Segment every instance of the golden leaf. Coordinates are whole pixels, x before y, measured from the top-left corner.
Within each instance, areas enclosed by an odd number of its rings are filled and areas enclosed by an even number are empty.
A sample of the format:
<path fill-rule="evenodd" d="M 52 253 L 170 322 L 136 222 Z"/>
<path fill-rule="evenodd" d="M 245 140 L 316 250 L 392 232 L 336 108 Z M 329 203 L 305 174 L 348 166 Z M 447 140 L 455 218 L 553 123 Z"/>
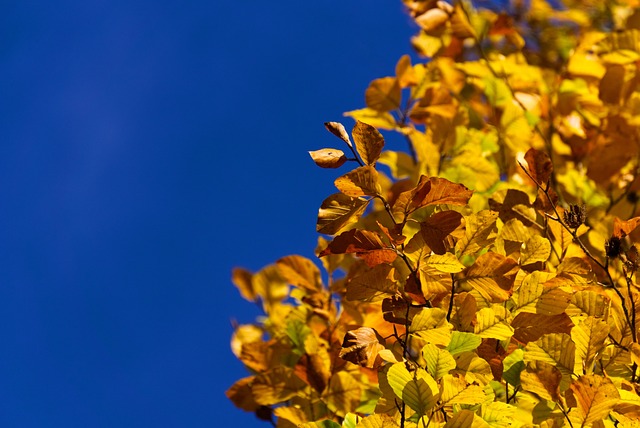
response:
<path fill-rule="evenodd" d="M 306 385 L 302 380 L 295 375 L 292 369 L 284 366 L 279 366 L 267 372 L 256 376 L 251 386 L 252 393 L 255 399 L 258 404 L 267 406 L 284 402 L 297 395 Z"/>
<path fill-rule="evenodd" d="M 534 342 L 530 342 L 525 346 L 524 362 L 535 361 L 543 361 L 558 367 L 563 376 L 560 388 L 562 392 L 567 388 L 574 370 L 575 354 L 575 345 L 570 336 L 564 333 L 552 333 L 543 335 L 541 338 Z"/>
<path fill-rule="evenodd" d="M 513 338 L 524 344 L 535 341 L 545 334 L 554 333 L 561 333 L 570 334 L 573 323 L 568 315 L 563 312 L 556 315 L 546 315 L 524 312 L 520 312 L 510 324 L 515 329 Z"/>
<path fill-rule="evenodd" d="M 338 168 L 344 164 L 347 160 L 347 158 L 342 150 L 326 148 L 315 151 L 308 151 L 313 161 L 319 166 L 323 168 Z"/>
<path fill-rule="evenodd" d="M 596 360 L 597 356 L 603 349 L 605 340 L 609 333 L 609 326 L 605 321 L 592 317 L 588 317 L 571 330 L 571 336 L 575 344 L 577 361 L 575 371 L 590 375 L 593 371 L 593 365 Z"/>
<path fill-rule="evenodd" d="M 398 288 L 397 280 L 395 278 L 395 270 L 391 265 L 385 264 L 381 264 L 348 281 L 347 285 L 346 300 L 355 300 L 371 302 L 379 301 L 396 293 Z"/>
<path fill-rule="evenodd" d="M 570 392 L 567 393 L 567 404 L 571 407 L 577 407 L 576 411 L 569 413 L 571 420 L 582 425 L 579 426 L 588 426 L 595 422 L 604 420 L 619 400 L 620 396 L 615 386 L 610 379 L 597 375 L 585 375 L 572 382 L 570 386 Z"/>
<path fill-rule="evenodd" d="M 460 283 L 467 284 L 477 291 L 487 300 L 493 302 L 502 302 L 506 300 L 510 297 L 510 291 L 512 287 L 517 269 L 517 261 L 492 252 L 487 252 L 479 257 L 471 267 L 465 272 L 464 277 L 460 279 Z"/>
<path fill-rule="evenodd" d="M 451 339 L 451 334 L 452 326 L 446 321 L 446 313 L 442 310 L 438 308 L 422 308 L 413 318 L 409 328 L 409 332 L 418 336 L 428 342 L 436 345 L 447 346 Z"/>
<path fill-rule="evenodd" d="M 436 405 L 440 394 L 438 386 L 434 379 L 424 369 L 419 368 L 414 372 L 409 372 L 403 362 L 393 364 L 389 369 L 387 373 L 387 380 L 397 397 L 420 415 L 425 415 L 432 408 Z"/>
<path fill-rule="evenodd" d="M 345 336 L 342 345 L 339 356 L 344 359 L 358 365 L 365 367 L 372 368 L 376 366 L 377 357 L 379 352 L 385 348 L 384 343 L 384 339 L 377 333 L 375 329 L 367 327 L 361 327 L 357 329 L 348 331 Z"/>
<path fill-rule="evenodd" d="M 439 348 L 432 344 L 427 344 L 422 348 L 421 353 L 426 363 L 426 368 L 430 375 L 436 380 L 438 380 L 447 374 L 448 372 L 456 367 L 456 363 L 454 359 L 447 350 Z"/>
<path fill-rule="evenodd" d="M 322 289 L 322 282 L 319 269 L 312 261 L 304 257 L 296 255 L 291 255 L 279 259 L 276 264 L 283 279 L 292 285 L 298 287 L 314 292 Z"/>
<path fill-rule="evenodd" d="M 437 254 L 434 254 L 430 256 L 425 260 L 427 265 L 441 272 L 448 273 L 456 273 L 460 272 L 466 268 L 457 258 L 454 254 L 448 252 L 441 255 Z"/>
<path fill-rule="evenodd" d="M 380 156 L 385 143 L 383 137 L 375 127 L 365 122 L 357 121 L 353 128 L 352 133 L 356 148 L 358 153 L 366 165 L 374 165 Z"/>
<path fill-rule="evenodd" d="M 469 254 L 474 254 L 479 250 L 487 247 L 492 241 L 492 235 L 494 234 L 496 226 L 496 221 L 498 217 L 498 213 L 485 210 L 465 217 L 465 234 L 456 244 L 456 253 L 461 256 Z"/>
<path fill-rule="evenodd" d="M 367 107 L 377 111 L 386 112 L 399 108 L 401 100 L 401 88 L 398 81 L 395 77 L 384 77 L 372 81 L 365 92 L 365 100 Z"/>
<path fill-rule="evenodd" d="M 462 215 L 455 211 L 442 211 L 433 214 L 426 220 L 420 224 L 420 231 L 425 242 L 437 255 L 444 255 L 453 243 L 448 238 L 452 232 L 460 226 L 462 219 Z"/>
<path fill-rule="evenodd" d="M 381 193 L 381 189 L 378 183 L 378 172 L 371 166 L 364 166 L 355 169 L 342 176 L 337 178 L 334 182 L 334 184 L 338 190 L 344 194 L 352 197 L 367 196 L 375 196 Z"/>
<path fill-rule="evenodd" d="M 397 257 L 397 253 L 387 245 L 383 243 L 380 237 L 377 233 L 365 230 L 357 230 L 353 229 L 342 233 L 334 238 L 334 240 L 323 250 L 319 253 L 319 257 L 334 254 L 348 254 L 350 253 L 362 258 L 370 267 L 383 263 L 392 263 Z"/>
<path fill-rule="evenodd" d="M 342 193 L 338 193 L 330 196 L 323 201 L 319 209 L 316 230 L 320 233 L 333 235 L 339 232 L 347 226 L 356 222 L 364 212 L 370 200 L 367 200 L 348 196 Z"/>
<path fill-rule="evenodd" d="M 513 335 L 514 331 L 512 327 L 505 322 L 504 315 L 495 311 L 499 308 L 484 308 L 479 310 L 476 315 L 477 323 L 474 328 L 474 333 L 480 337 L 485 338 L 494 338 L 500 340 L 507 340 Z"/>
<path fill-rule="evenodd" d="M 411 59 L 409 55 L 403 55 L 398 62 L 395 69 L 396 77 L 401 88 L 403 88 L 416 85 L 418 83 L 416 75 L 413 68 L 411 64 Z"/>
<path fill-rule="evenodd" d="M 559 388 L 562 375 L 558 368 L 548 363 L 540 361 L 531 361 L 526 366 L 525 370 L 521 372 L 520 377 L 522 389 L 534 393 L 543 399 L 555 402 L 560 399 Z"/>
<path fill-rule="evenodd" d="M 344 116 L 348 116 L 358 121 L 361 121 L 380 129 L 392 130 L 397 128 L 396 119 L 388 112 L 382 112 L 369 108 L 365 108 L 346 112 L 345 111 Z"/>
<path fill-rule="evenodd" d="M 323 393 L 323 397 L 326 401 L 327 407 L 338 416 L 344 416 L 346 413 L 355 411 L 358 406 L 363 389 L 363 385 L 351 374 L 345 371 L 336 372 L 331 378 L 327 390 Z"/>

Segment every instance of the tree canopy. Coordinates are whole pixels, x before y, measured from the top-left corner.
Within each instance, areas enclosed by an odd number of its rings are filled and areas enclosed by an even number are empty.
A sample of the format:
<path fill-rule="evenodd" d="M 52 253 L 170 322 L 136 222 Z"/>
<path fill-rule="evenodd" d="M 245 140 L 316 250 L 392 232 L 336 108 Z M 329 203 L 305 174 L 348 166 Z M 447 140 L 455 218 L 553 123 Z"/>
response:
<path fill-rule="evenodd" d="M 418 26 L 412 43 L 419 61 L 403 56 L 389 75 L 373 80 L 366 89 L 362 108 L 344 113 L 355 125 L 327 122 L 327 141 L 309 155 L 317 166 L 345 170 L 334 182 L 337 191 L 321 201 L 317 222 L 319 263 L 297 255 L 286 256 L 255 273 L 236 267 L 231 278 L 245 299 L 260 303 L 265 313 L 255 324 L 237 325 L 230 347 L 251 373 L 231 386 L 226 394 L 235 405 L 279 427 L 601 427 L 640 426 L 638 317 L 640 313 L 640 291 L 637 286 L 640 182 L 640 4 L 636 1 L 517 1 L 501 6 L 489 2 L 404 0 L 405 9 Z M 382 133 L 402 135 L 407 151 L 388 150 Z"/>

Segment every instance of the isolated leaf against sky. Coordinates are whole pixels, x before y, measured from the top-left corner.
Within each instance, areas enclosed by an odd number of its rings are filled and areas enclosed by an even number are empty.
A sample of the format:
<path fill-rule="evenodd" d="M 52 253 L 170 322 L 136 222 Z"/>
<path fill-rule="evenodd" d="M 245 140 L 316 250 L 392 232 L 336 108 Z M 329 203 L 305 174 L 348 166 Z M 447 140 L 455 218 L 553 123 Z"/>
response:
<path fill-rule="evenodd" d="M 253 274 L 246 269 L 235 267 L 232 272 L 232 281 L 236 287 L 239 291 L 242 297 L 249 301 L 253 302 L 256 301 L 257 297 L 256 291 L 254 290 L 252 280 Z"/>
<path fill-rule="evenodd" d="M 324 125 L 327 130 L 343 141 L 349 146 L 352 147 L 352 144 L 348 134 L 345 128 L 341 123 L 337 122 L 325 122 Z"/>
<path fill-rule="evenodd" d="M 381 193 L 381 189 L 378 183 L 378 172 L 371 166 L 364 166 L 355 169 L 334 180 L 335 187 L 342 193 L 348 196 L 354 197 L 367 196 L 375 196 Z"/>
<path fill-rule="evenodd" d="M 345 254 L 352 253 L 361 258 L 371 267 L 383 263 L 392 263 L 397 257 L 397 253 L 381 240 L 380 235 L 374 232 L 365 230 L 357 230 L 353 229 L 342 233 L 334 238 L 332 242 L 325 249 L 320 252 L 319 257 L 332 254 Z"/>
<path fill-rule="evenodd" d="M 390 264 L 380 264 L 367 271 L 360 275 L 355 277 L 347 282 L 346 300 L 355 300 L 371 302 L 379 301 L 387 297 L 394 295 L 398 290 L 398 283 L 395 277 L 395 270 Z"/>
<path fill-rule="evenodd" d="M 400 108 L 401 98 L 402 95 L 400 86 L 398 80 L 394 77 L 384 77 L 373 80 L 365 92 L 365 100 L 367 107 L 379 111 L 386 112 Z"/>
<path fill-rule="evenodd" d="M 595 422 L 604 420 L 619 400 L 620 396 L 615 386 L 609 378 L 596 375 L 585 375 L 578 378 L 571 383 L 570 388 L 566 395 L 567 406 L 577 408 L 568 414 L 573 423 L 581 424 L 578 426 L 589 426 Z"/>
<path fill-rule="evenodd" d="M 385 341 L 373 328 L 367 327 L 360 327 L 360 328 L 348 331 L 344 338 L 340 352 L 340 357 L 355 364 L 365 367 L 372 368 L 375 366 L 378 353 L 385 348 Z"/>
<path fill-rule="evenodd" d="M 342 193 L 337 193 L 330 196 L 323 201 L 319 209 L 316 230 L 320 233 L 332 235 L 337 233 L 347 226 L 357 221 L 364 212 L 370 200 L 348 196 Z"/>
<path fill-rule="evenodd" d="M 308 151 L 313 161 L 319 166 L 323 168 L 338 168 L 344 164 L 348 160 L 343 151 L 336 149 L 327 148 L 314 151 Z"/>

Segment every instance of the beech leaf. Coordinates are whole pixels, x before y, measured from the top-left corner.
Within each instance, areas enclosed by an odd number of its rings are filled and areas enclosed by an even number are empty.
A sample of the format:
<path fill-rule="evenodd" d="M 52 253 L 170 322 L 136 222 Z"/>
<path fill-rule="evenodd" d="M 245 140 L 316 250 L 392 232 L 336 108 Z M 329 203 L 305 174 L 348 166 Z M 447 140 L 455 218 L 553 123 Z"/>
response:
<path fill-rule="evenodd" d="M 375 329 L 368 327 L 361 327 L 357 329 L 348 331 L 345 335 L 340 352 L 339 356 L 344 359 L 358 365 L 365 367 L 372 368 L 376 366 L 376 361 L 380 362 L 377 358 L 379 352 L 385 349 L 385 340 L 379 335 Z"/>
<path fill-rule="evenodd" d="M 376 128 L 369 124 L 358 120 L 354 126 L 352 133 L 356 148 L 358 153 L 366 165 L 374 165 L 380 156 L 385 143 L 384 138 Z"/>
<path fill-rule="evenodd" d="M 320 252 L 319 257 L 321 257 L 332 254 L 346 254 L 350 253 L 362 258 L 370 267 L 383 263 L 392 263 L 397 257 L 397 253 L 382 242 L 380 236 L 374 232 L 363 230 L 364 231 L 354 229 L 342 233 L 334 238 L 334 240 L 325 249 Z"/>
<path fill-rule="evenodd" d="M 378 181 L 378 173 L 372 166 L 364 166 L 355 169 L 342 176 L 337 178 L 334 182 L 335 186 L 344 194 L 351 197 L 366 196 L 377 196 L 381 191 Z"/>
<path fill-rule="evenodd" d="M 353 147 L 351 142 L 348 134 L 345 128 L 341 123 L 337 122 L 325 122 L 324 125 L 326 129 L 334 135 L 344 141 L 349 147 Z"/>
<path fill-rule="evenodd" d="M 401 89 L 398 80 L 394 77 L 383 77 L 372 81 L 365 92 L 365 101 L 368 108 L 383 112 L 387 112 L 399 108 L 402 96 Z"/>
<path fill-rule="evenodd" d="M 350 224 L 357 222 L 360 217 L 364 212 L 369 202 L 369 200 L 348 196 L 342 193 L 337 193 L 330 196 L 323 201 L 319 209 L 316 230 L 320 233 L 332 235 L 337 233 Z"/>
<path fill-rule="evenodd" d="M 319 167 L 326 168 L 337 168 L 343 165 L 347 161 L 347 157 L 345 155 L 343 151 L 336 149 L 327 148 L 314 151 L 308 151 L 312 159 Z"/>

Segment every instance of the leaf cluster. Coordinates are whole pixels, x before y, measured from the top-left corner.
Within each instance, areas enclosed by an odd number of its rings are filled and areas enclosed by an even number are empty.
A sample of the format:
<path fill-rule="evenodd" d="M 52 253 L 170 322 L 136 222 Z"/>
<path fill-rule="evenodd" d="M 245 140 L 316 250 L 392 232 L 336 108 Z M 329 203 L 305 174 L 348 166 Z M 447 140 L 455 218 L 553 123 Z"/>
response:
<path fill-rule="evenodd" d="M 373 80 L 365 91 L 365 107 L 344 114 L 356 120 L 350 133 L 339 121 L 324 124 L 345 150 L 331 147 L 309 152 L 313 161 L 322 168 L 347 168 L 334 182 L 337 192 L 321 202 L 317 220 L 319 268 L 313 261 L 293 254 L 254 273 L 236 268 L 232 280 L 244 297 L 261 305 L 265 315 L 257 324 L 237 325 L 230 346 L 251 374 L 235 383 L 226 394 L 238 406 L 279 427 L 575 427 L 636 426 L 640 416 L 640 346 L 638 339 L 640 292 L 637 286 L 640 172 L 640 11 L 633 2 L 566 2 L 563 10 L 544 0 L 533 0 L 527 9 L 514 2 L 508 10 L 485 10 L 465 1 L 403 0 L 420 30 L 411 42 L 423 60 L 415 65 L 407 54 L 398 61 L 394 75 Z M 398 133 L 407 141 L 407 152 L 387 150 L 381 131 Z"/>

